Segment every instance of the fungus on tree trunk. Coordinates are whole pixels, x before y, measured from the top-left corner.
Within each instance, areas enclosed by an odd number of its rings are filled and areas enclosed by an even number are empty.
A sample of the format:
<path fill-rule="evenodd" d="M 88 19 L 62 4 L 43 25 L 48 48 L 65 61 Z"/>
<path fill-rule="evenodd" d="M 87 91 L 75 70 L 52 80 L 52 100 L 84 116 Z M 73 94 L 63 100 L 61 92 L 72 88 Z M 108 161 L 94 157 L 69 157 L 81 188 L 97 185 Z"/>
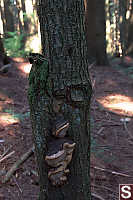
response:
<path fill-rule="evenodd" d="M 87 48 L 85 35 L 84 12 L 84 1 L 80 0 L 58 0 L 54 1 L 50 0 L 45 1 L 39 0 L 38 12 L 41 30 L 42 48 L 44 57 L 37 55 L 31 59 L 33 62 L 29 78 L 29 100 L 31 112 L 31 118 L 36 155 L 40 180 L 39 179 L 40 189 L 40 200 L 53 200 L 57 199 L 64 200 L 89 200 L 90 194 L 89 164 L 90 150 L 89 119 L 89 113 L 90 101 L 92 90 L 88 72 L 88 67 Z M 62 187 L 54 187 L 54 185 L 60 186 Z"/>

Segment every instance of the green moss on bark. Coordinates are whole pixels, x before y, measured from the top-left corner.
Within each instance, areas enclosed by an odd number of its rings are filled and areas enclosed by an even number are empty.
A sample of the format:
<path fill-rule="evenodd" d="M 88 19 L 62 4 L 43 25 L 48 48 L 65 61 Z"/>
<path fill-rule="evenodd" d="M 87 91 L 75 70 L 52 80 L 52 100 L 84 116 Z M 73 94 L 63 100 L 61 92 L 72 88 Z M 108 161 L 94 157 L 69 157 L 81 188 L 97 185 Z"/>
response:
<path fill-rule="evenodd" d="M 49 69 L 49 65 L 47 60 L 43 61 L 42 63 L 42 61 L 34 62 L 32 66 L 32 68 L 29 75 L 29 88 L 28 92 L 29 102 L 30 104 L 34 104 L 36 101 L 38 97 L 38 96 L 42 96 L 44 95 L 46 90 L 46 86 L 48 75 Z"/>

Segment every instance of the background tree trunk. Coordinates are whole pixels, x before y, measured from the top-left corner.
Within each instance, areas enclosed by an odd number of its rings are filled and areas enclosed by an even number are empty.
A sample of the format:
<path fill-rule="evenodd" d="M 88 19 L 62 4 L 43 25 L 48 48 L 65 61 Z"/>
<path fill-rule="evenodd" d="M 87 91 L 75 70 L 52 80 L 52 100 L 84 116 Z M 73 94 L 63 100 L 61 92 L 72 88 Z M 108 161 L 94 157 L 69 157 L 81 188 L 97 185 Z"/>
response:
<path fill-rule="evenodd" d="M 133 54 L 133 2 L 131 2 L 129 8 L 128 12 L 129 11 L 130 12 L 129 19 L 127 21 L 127 29 L 125 30 L 129 30 L 127 32 L 127 39 L 126 54 L 127 54 L 132 56 Z"/>
<path fill-rule="evenodd" d="M 48 0 L 47 1 L 39 0 L 38 12 L 41 30 L 42 46 L 44 55 L 47 60 L 44 59 L 39 56 L 34 55 L 32 61 L 33 63 L 29 78 L 29 100 L 31 111 L 31 117 L 38 168 L 40 179 L 40 200 L 85 200 L 90 200 L 90 182 L 89 171 L 90 145 L 89 122 L 89 111 L 91 92 L 91 86 L 88 71 L 87 48 L 85 36 L 84 2 L 81 0 L 58 0 L 54 1 Z M 51 126 L 58 115 L 63 115 L 65 120 L 68 120 L 70 124 L 67 134 L 72 141 L 76 143 L 75 151 L 71 162 L 69 166 L 70 171 L 67 182 L 62 187 L 53 187 L 48 178 L 48 171 L 49 169 L 44 160 L 49 146 L 49 141 L 51 137 Z M 59 100 L 62 102 L 58 110 L 58 105 L 55 103 Z"/>
<path fill-rule="evenodd" d="M 4 49 L 3 42 L 0 34 L 0 69 L 3 65 L 8 64 L 11 60 L 10 59 L 6 54 Z"/>
<path fill-rule="evenodd" d="M 4 0 L 4 8 L 5 22 L 5 26 L 6 30 L 4 30 L 5 34 L 7 32 L 14 32 L 15 31 L 14 28 L 14 21 L 13 12 L 10 0 Z"/>
<path fill-rule="evenodd" d="M 121 54 L 122 58 L 121 61 L 123 62 L 126 52 L 126 31 L 127 33 L 126 24 L 126 18 L 127 6 L 127 2 L 125 1 L 120 1 L 119 4 L 119 15 L 121 19 L 122 17 L 122 21 L 120 21 L 120 40 L 122 52 L 122 56 Z"/>
<path fill-rule="evenodd" d="M 5 54 L 2 40 L 1 35 L 0 37 L 0 67 L 3 66 L 4 62 L 4 60 Z"/>
<path fill-rule="evenodd" d="M 99 2 L 100 1 L 96 0 L 96 61 L 98 65 L 106 65 L 108 62 L 107 63 L 106 47 L 106 28 L 105 11 L 105 0 L 101 0 L 99 4 Z"/>
<path fill-rule="evenodd" d="M 92 61 L 96 60 L 96 0 L 85 0 L 86 10 L 85 8 L 86 24 L 86 33 L 88 48 L 88 55 L 90 62 L 92 59 Z"/>

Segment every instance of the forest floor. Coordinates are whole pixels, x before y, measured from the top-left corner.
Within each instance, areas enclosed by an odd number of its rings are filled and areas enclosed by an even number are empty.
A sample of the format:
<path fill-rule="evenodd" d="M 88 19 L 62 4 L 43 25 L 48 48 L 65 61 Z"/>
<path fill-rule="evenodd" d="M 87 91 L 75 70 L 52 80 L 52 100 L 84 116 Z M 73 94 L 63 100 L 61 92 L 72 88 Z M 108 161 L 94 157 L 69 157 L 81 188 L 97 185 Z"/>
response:
<path fill-rule="evenodd" d="M 132 132 L 133 128 L 133 60 L 129 57 L 125 57 L 124 64 L 121 64 L 119 58 L 112 59 L 111 66 L 93 66 L 90 68 L 90 72 L 93 88 L 93 94 L 91 106 L 91 152 L 92 150 L 91 159 L 91 191 L 94 196 L 99 195 L 102 200 L 119 200 L 119 184 L 128 184 L 133 183 L 133 136 Z M 34 153 L 18 167 L 14 174 L 11 177 L 4 185 L 2 182 L 6 174 L 15 162 L 19 160 L 21 156 L 29 150 L 33 146 L 32 138 L 32 134 L 29 115 L 29 108 L 27 99 L 28 81 L 28 75 L 30 68 L 30 64 L 22 59 L 15 59 L 13 65 L 6 74 L 0 74 L 0 182 L 0 200 L 37 200 L 39 189 L 38 182 L 38 178 L 36 175 L 36 167 Z"/>

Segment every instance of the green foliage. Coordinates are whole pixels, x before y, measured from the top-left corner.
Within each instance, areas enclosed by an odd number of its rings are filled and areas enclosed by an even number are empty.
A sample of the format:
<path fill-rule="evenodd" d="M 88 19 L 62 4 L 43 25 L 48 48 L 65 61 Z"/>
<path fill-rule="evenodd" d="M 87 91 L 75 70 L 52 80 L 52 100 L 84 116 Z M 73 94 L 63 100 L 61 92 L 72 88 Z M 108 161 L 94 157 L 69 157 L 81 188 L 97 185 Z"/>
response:
<path fill-rule="evenodd" d="M 7 33 L 8 37 L 9 38 L 5 38 L 3 42 L 4 42 L 4 46 L 7 53 L 7 55 L 11 56 L 12 57 L 24 57 L 30 52 L 25 51 L 25 49 L 23 49 L 23 41 L 24 37 L 28 34 L 23 33 L 19 34 L 18 33 L 17 31 L 13 32 L 9 32 Z"/>
<path fill-rule="evenodd" d="M 27 13 L 23 12 L 23 20 L 25 21 L 29 20 L 28 19 Z"/>

